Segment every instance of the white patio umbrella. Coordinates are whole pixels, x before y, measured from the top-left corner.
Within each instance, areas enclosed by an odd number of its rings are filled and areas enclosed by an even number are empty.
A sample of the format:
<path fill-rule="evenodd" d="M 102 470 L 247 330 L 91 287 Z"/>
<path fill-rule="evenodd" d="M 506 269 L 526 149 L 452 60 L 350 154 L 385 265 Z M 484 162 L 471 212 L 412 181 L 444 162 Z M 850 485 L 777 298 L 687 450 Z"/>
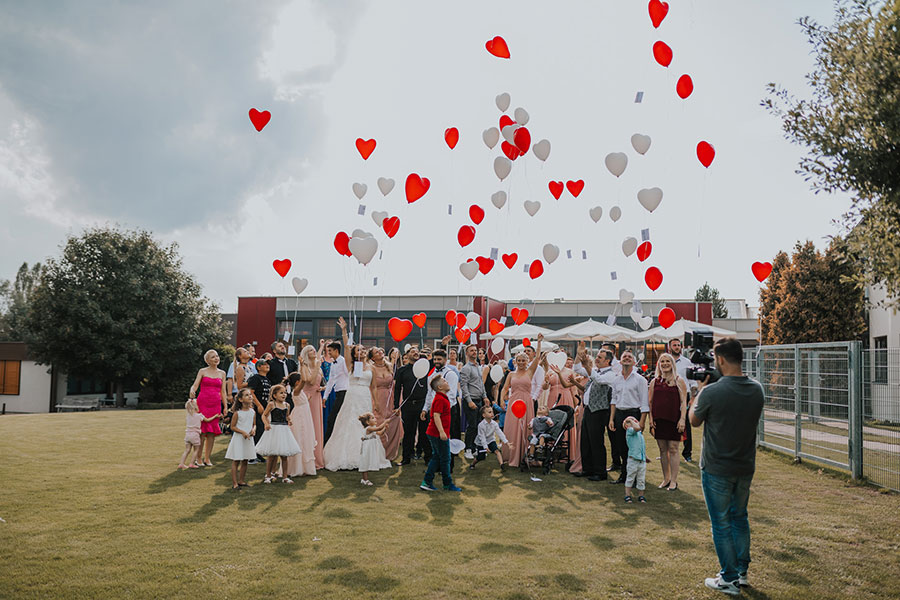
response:
<path fill-rule="evenodd" d="M 563 328 L 549 335 L 544 334 L 546 339 L 561 341 L 565 340 L 570 341 L 633 341 L 637 332 L 620 327 L 607 325 L 608 324 L 588 319 L 589 320 Z"/>
<path fill-rule="evenodd" d="M 545 339 L 542 343 L 542 351 L 556 351 L 560 348 L 558 345 Z M 512 356 L 524 351 L 525 347 L 522 343 L 516 346 L 509 349 Z M 537 341 L 532 341 L 530 346 L 536 350 Z"/>
<path fill-rule="evenodd" d="M 712 332 L 715 337 L 720 337 L 735 336 L 736 332 L 734 331 L 684 319 L 681 319 L 667 329 L 660 326 L 656 327 L 635 335 L 635 341 L 666 341 L 678 338 L 683 338 L 685 334 L 700 330 L 707 330 Z"/>
<path fill-rule="evenodd" d="M 511 340 L 527 338 L 531 338 L 536 343 L 536 339 L 539 334 L 542 334 L 546 337 L 555 331 L 526 323 L 521 325 L 507 327 L 495 336 L 488 334 L 481 336 L 481 339 L 491 339 L 498 338 Z"/>

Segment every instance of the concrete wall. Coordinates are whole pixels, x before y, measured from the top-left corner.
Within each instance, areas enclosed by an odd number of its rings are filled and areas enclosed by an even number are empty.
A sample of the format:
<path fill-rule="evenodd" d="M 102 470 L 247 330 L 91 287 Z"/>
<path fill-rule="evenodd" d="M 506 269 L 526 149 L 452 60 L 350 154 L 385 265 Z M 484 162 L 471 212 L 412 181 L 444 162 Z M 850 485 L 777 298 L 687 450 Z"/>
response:
<path fill-rule="evenodd" d="M 19 395 L 0 395 L 0 405 L 6 403 L 6 412 L 23 413 L 49 413 L 51 386 L 52 379 L 47 365 L 39 365 L 33 361 L 21 360 L 21 373 Z"/>

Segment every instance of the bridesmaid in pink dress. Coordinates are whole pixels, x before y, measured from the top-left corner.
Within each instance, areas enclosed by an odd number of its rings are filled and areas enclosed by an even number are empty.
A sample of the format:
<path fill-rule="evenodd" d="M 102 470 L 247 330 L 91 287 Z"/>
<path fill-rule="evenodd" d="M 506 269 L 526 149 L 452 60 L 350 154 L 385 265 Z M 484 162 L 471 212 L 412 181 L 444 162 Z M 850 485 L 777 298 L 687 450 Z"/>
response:
<path fill-rule="evenodd" d="M 210 349 L 205 353 L 204 358 L 208 366 L 199 370 L 194 382 L 190 389 L 189 397 L 192 399 L 196 398 L 200 413 L 206 418 L 224 415 L 227 411 L 226 387 L 225 383 L 226 373 L 217 367 L 221 359 L 215 350 Z M 211 462 L 211 454 L 215 436 L 222 434 L 218 418 L 201 423 L 201 451 L 205 466 L 214 466 Z"/>
<path fill-rule="evenodd" d="M 324 340 L 320 340 L 320 352 L 316 353 L 315 349 L 309 345 L 305 346 L 300 355 L 300 372 L 303 383 L 303 391 L 307 398 L 314 428 L 316 444 L 314 451 L 316 469 L 324 469 L 325 464 L 323 451 L 324 447 L 323 401 L 321 393 L 324 388 L 322 384 L 322 376 L 320 355 L 324 348 Z"/>
<path fill-rule="evenodd" d="M 388 426 L 381 438 L 387 460 L 392 461 L 396 458 L 403 435 L 402 421 L 399 417 L 399 411 L 392 408 L 393 389 L 393 368 L 385 359 L 384 351 L 380 348 L 371 348 L 368 354 L 369 359 L 374 365 L 373 383 L 375 387 L 376 413 L 379 423 L 387 420 Z"/>
<path fill-rule="evenodd" d="M 539 335 L 535 359 L 529 365 L 527 355 L 523 352 L 518 353 L 515 360 L 516 370 L 508 375 L 501 394 L 501 398 L 507 400 L 502 406 L 507 410 L 503 432 L 515 449 L 510 451 L 508 445 L 504 445 L 502 451 L 503 457 L 511 467 L 518 467 L 522 457 L 528 445 L 527 426 L 534 417 L 534 405 L 531 395 L 531 384 L 537 367 L 541 359 L 541 344 L 543 336 Z M 517 418 L 512 411 L 513 403 L 521 399 L 526 407 L 526 414 L 521 418 Z"/>
<path fill-rule="evenodd" d="M 289 375 L 289 384 L 292 390 L 292 398 L 295 406 L 291 412 L 291 430 L 301 449 L 301 453 L 287 457 L 286 476 L 293 477 L 307 475 L 316 475 L 314 450 L 317 445 L 313 420 L 311 415 L 309 401 L 305 393 L 301 375 L 296 372 Z"/>
<path fill-rule="evenodd" d="M 549 402 L 548 406 L 552 409 L 557 404 L 571 407 L 575 411 L 576 423 L 579 421 L 579 413 L 575 406 L 575 400 L 572 392 L 572 388 L 564 386 L 561 382 L 560 374 L 558 374 L 552 369 L 547 369 L 547 378 L 549 381 Z M 569 439 L 569 461 L 572 462 L 578 459 L 580 464 L 580 451 L 578 433 L 577 435 L 577 425 L 568 431 L 567 435 Z M 566 378 L 573 373 L 572 368 L 574 364 L 571 358 L 567 358 L 565 367 L 561 372 L 562 377 Z"/>

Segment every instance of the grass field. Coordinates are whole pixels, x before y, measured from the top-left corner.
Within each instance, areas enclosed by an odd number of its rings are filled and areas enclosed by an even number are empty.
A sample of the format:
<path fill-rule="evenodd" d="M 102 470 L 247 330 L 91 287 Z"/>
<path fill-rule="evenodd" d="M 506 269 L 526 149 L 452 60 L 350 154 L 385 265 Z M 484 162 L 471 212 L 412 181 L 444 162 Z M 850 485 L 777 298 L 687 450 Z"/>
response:
<path fill-rule="evenodd" d="M 327 473 L 290 484 L 261 485 L 262 466 L 249 467 L 250 488 L 232 493 L 223 437 L 216 443 L 215 468 L 180 473 L 174 469 L 182 448 L 183 412 L 163 410 L 0 416 L 0 549 L 0 598 L 259 598 L 272 596 L 322 598 L 454 598 L 504 600 L 559 598 L 618 598 L 679 599 L 720 597 L 701 584 L 718 570 L 696 466 L 683 466 L 679 491 L 659 491 L 659 462 L 648 465 L 648 505 L 624 505 L 621 486 L 588 482 L 555 472 L 536 483 L 516 470 L 501 474 L 495 463 L 482 463 L 473 474 L 458 468 L 462 494 L 425 493 L 417 489 L 423 469 L 420 465 L 373 474 L 374 487 L 363 488 L 356 473 Z M 820 471 L 793 465 L 773 453 L 761 452 L 750 500 L 753 561 L 750 572 L 753 587 L 742 595 L 758 599 L 898 598 L 900 589 L 900 496 L 850 484 Z M 650 457 L 657 457 L 655 442 L 648 440 Z"/>

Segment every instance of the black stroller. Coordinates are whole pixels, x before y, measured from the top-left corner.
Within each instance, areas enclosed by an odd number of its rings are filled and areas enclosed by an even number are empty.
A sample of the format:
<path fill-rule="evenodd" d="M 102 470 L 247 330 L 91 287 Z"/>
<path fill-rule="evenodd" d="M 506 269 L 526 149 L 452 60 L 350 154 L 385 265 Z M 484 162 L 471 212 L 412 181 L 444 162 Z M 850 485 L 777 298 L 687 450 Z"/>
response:
<path fill-rule="evenodd" d="M 532 466 L 540 466 L 545 476 L 556 462 L 561 462 L 568 467 L 569 445 L 569 436 L 564 435 L 575 425 L 574 408 L 564 405 L 558 405 L 549 411 L 549 417 L 553 421 L 553 425 L 548 432 L 550 438 L 546 440 L 543 449 L 535 448 L 535 454 L 533 458 L 529 457 L 527 451 L 520 466 L 520 471 L 531 470 Z"/>

